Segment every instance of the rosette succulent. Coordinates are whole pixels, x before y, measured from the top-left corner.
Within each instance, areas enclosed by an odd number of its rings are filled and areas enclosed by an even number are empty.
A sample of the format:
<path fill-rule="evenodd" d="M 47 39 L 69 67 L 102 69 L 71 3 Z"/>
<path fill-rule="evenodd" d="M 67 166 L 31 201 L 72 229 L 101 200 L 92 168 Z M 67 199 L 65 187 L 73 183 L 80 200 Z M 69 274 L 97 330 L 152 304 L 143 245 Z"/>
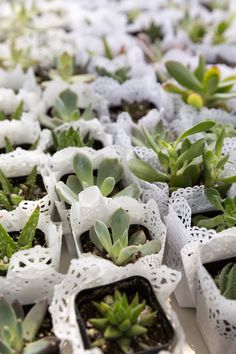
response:
<path fill-rule="evenodd" d="M 140 301 L 138 292 L 130 302 L 125 292 L 120 292 L 116 289 L 113 295 L 108 295 L 100 302 L 93 302 L 93 305 L 96 311 L 97 317 L 89 319 L 90 324 L 97 329 L 101 333 L 101 337 L 91 343 L 94 347 L 98 346 L 101 347 L 108 341 L 115 341 L 124 353 L 129 353 L 130 349 L 131 341 L 137 337 L 146 334 L 148 331 L 148 327 L 152 325 L 156 318 L 156 312 L 151 309 L 151 307 L 146 304 L 145 300 Z"/>
<path fill-rule="evenodd" d="M 71 205 L 75 201 L 79 201 L 78 193 L 90 186 L 97 185 L 99 188 L 103 196 L 116 196 L 114 197 L 123 196 L 130 196 L 138 199 L 140 195 L 140 189 L 136 184 L 132 184 L 125 188 L 120 191 L 115 187 L 121 180 L 124 175 L 124 170 L 122 164 L 115 158 L 107 158 L 102 161 L 99 166 L 96 172 L 93 169 L 92 163 L 90 159 L 86 155 L 82 153 L 78 153 L 73 160 L 73 166 L 75 175 L 68 176 L 66 183 L 59 181 L 56 185 L 56 190 L 60 198 L 67 203 Z"/>
<path fill-rule="evenodd" d="M 130 221 L 128 213 L 124 210 L 120 208 L 112 215 L 109 224 L 109 228 L 104 222 L 97 220 L 94 226 L 90 230 L 89 234 L 91 242 L 102 252 L 106 253 L 107 257 L 111 259 L 113 263 L 119 266 L 123 266 L 130 262 L 134 261 L 135 257 L 148 255 L 158 253 L 161 247 L 161 243 L 160 240 L 154 240 L 148 241 L 143 230 L 135 232 L 129 236 Z M 110 227 L 111 231 L 108 231 Z"/>

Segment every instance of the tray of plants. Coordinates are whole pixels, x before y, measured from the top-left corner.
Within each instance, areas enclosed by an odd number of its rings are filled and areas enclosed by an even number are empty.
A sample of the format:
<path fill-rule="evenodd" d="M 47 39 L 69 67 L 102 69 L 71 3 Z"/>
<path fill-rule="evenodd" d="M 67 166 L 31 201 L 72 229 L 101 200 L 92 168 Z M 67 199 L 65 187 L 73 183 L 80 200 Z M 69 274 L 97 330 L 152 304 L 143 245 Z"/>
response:
<path fill-rule="evenodd" d="M 10 0 L 0 0 L 0 354 L 229 354 L 236 354 L 236 16 L 236 0 L 230 0 Z"/>

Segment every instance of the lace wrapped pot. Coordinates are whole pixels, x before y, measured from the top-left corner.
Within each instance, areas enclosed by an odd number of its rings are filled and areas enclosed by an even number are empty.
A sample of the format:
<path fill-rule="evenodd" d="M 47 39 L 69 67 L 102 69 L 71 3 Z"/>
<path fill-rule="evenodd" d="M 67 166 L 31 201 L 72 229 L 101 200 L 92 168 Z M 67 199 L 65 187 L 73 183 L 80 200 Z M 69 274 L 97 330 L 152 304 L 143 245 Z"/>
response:
<path fill-rule="evenodd" d="M 229 259 L 236 256 L 236 240 L 235 235 L 236 227 L 220 232 L 217 237 L 204 244 L 191 243 L 185 246 L 182 252 L 182 257 L 184 266 L 192 296 L 196 306 L 198 325 L 211 353 L 214 354 L 222 354 L 220 353 L 232 354 L 235 352 L 236 338 L 236 304 L 235 300 L 228 300 L 221 294 L 212 277 L 205 267 L 208 263 L 216 261 Z"/>
<path fill-rule="evenodd" d="M 95 140 L 101 144 L 101 148 L 111 145 L 113 141 L 112 135 L 105 132 L 105 128 L 98 119 L 95 118 L 88 121 L 82 119 L 75 122 L 70 123 L 66 123 L 58 127 L 53 130 L 55 134 L 61 133 L 62 132 L 67 131 L 72 128 L 80 133 L 83 139 L 87 134 Z M 46 151 L 53 146 L 53 140 L 52 135 L 50 130 L 45 129 L 42 131 L 41 138 L 39 143 L 39 147 L 42 151 Z"/>
<path fill-rule="evenodd" d="M 116 107 L 121 105 L 122 101 L 125 101 L 129 103 L 140 102 L 146 101 L 158 108 L 167 107 L 169 106 L 169 111 L 168 109 L 167 115 L 172 116 L 173 114 L 171 107 L 174 105 L 169 105 L 170 97 L 162 88 L 152 77 L 138 78 L 134 78 L 129 80 L 122 84 L 119 84 L 119 82 L 111 78 L 105 77 L 100 77 L 93 82 L 93 86 L 96 92 L 106 99 L 110 107 Z"/>
<path fill-rule="evenodd" d="M 36 165 L 37 167 L 38 175 L 40 175 L 42 179 L 40 183 L 44 189 L 45 186 L 45 195 L 41 199 L 33 201 L 27 200 L 22 200 L 16 209 L 11 212 L 4 210 L 5 209 L 0 210 L 0 215 L 3 216 L 12 213 L 16 212 L 18 209 L 23 210 L 29 214 L 32 212 L 37 205 L 40 206 L 40 211 L 45 215 L 52 215 L 54 211 L 54 202 L 46 192 L 47 188 L 49 167 L 49 162 L 48 157 L 39 151 L 28 151 L 18 148 L 12 152 L 5 154 L 0 154 L 0 168 L 7 178 L 14 178 L 28 176 Z"/>
<path fill-rule="evenodd" d="M 191 221 L 192 211 L 186 199 L 182 197 L 177 198 L 173 199 L 169 206 L 169 212 L 166 218 L 167 234 L 167 240 L 166 261 L 169 266 L 182 272 L 183 277 L 175 292 L 175 295 L 180 306 L 183 307 L 195 307 L 187 284 L 186 275 L 184 271 L 181 257 L 180 253 L 182 248 L 187 244 L 191 242 L 202 243 L 207 243 L 211 239 L 217 235 L 216 230 L 208 230 L 204 228 L 199 228 L 195 226 L 191 227 Z"/>
<path fill-rule="evenodd" d="M 127 211 L 130 219 L 130 225 L 140 225 L 146 227 L 152 239 L 158 239 L 161 243 L 161 248 L 158 253 L 151 256 L 144 256 L 146 257 L 155 259 L 155 263 L 161 265 L 164 251 L 166 236 L 166 228 L 164 224 L 161 220 L 159 211 L 157 205 L 154 200 L 149 200 L 146 205 L 130 197 L 123 197 L 109 198 L 103 197 L 97 186 L 93 186 L 86 189 L 79 194 L 79 202 L 73 202 L 70 215 L 70 221 L 77 252 L 79 256 L 84 252 L 81 241 L 82 234 L 90 230 L 97 220 L 103 221 L 106 225 L 113 214 L 120 208 L 121 208 Z"/>
<path fill-rule="evenodd" d="M 123 164 L 125 170 L 123 159 L 123 155 L 121 149 L 117 146 L 111 145 L 99 150 L 95 150 L 91 148 L 75 148 L 73 147 L 64 149 L 54 154 L 51 160 L 51 173 L 48 179 L 49 183 L 47 184 L 48 188 L 48 192 L 51 199 L 55 201 L 55 204 L 59 213 L 63 226 L 64 234 L 68 234 L 68 238 L 65 239 L 68 241 L 67 245 L 72 254 L 75 254 L 74 247 L 71 247 L 72 240 L 69 236 L 71 229 L 69 221 L 69 214 L 70 210 L 66 206 L 64 202 L 60 200 L 55 190 L 55 185 L 63 176 L 74 173 L 73 164 L 73 159 L 76 154 L 81 153 L 85 154 L 91 161 L 93 169 L 97 169 L 103 160 L 109 158 L 114 158 Z M 124 173 L 124 179 L 122 179 L 122 184 L 127 185 L 126 179 L 126 175 Z"/>
<path fill-rule="evenodd" d="M 40 136 L 41 132 L 40 126 L 38 122 L 36 121 L 31 113 L 23 113 L 23 114 L 20 120 L 10 120 L 12 121 L 6 120 L 0 121 L 0 149 L 5 148 L 6 143 L 5 138 L 7 138 L 13 146 L 24 145 L 31 145 L 35 143 Z"/>
<path fill-rule="evenodd" d="M 61 248 L 62 228 L 51 222 L 49 217 L 47 216 L 40 215 L 37 228 L 45 235 L 46 245 L 45 247 L 38 245 L 30 249 L 16 252 L 11 258 L 8 271 L 6 276 L 0 276 L 0 293 L 11 301 L 17 299 L 24 304 L 29 304 L 45 297 L 52 298 L 53 290 L 54 285 L 59 283 L 63 280 L 63 275 L 58 273 L 60 258 Z M 21 230 L 29 218 L 29 215 L 21 209 L 16 211 L 14 214 L 8 214 L 1 217 L 1 223 L 8 232 L 17 231 Z"/>
<path fill-rule="evenodd" d="M 56 287 L 53 300 L 50 309 L 52 316 L 55 333 L 57 337 L 61 339 L 63 343 L 69 343 L 72 347 L 73 354 L 82 354 L 86 353 L 91 354 L 102 354 L 101 350 L 97 348 L 86 350 L 84 348 L 82 337 L 77 324 L 74 303 L 75 296 L 82 290 L 111 283 L 132 276 L 141 276 L 149 280 L 158 299 L 168 316 L 176 333 L 176 345 L 172 352 L 174 354 L 181 354 L 183 349 L 184 334 L 175 314 L 170 309 L 167 305 L 167 300 L 179 281 L 180 277 L 180 273 L 167 268 L 166 266 L 158 267 L 148 261 L 144 263 L 139 261 L 135 265 L 131 264 L 127 267 L 123 268 L 114 266 L 104 259 L 98 259 L 84 255 L 81 259 L 72 261 L 68 274 L 62 283 Z"/>

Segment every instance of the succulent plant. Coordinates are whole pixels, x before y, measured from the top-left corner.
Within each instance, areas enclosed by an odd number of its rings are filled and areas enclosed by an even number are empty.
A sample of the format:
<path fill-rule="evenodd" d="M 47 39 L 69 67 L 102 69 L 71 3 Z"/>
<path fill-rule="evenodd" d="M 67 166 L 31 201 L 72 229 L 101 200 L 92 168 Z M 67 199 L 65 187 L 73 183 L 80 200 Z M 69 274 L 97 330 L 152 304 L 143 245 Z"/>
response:
<path fill-rule="evenodd" d="M 152 148 L 152 146 L 149 141 L 149 140 L 146 135 L 146 130 L 143 126 L 141 130 L 133 130 L 131 138 L 132 145 L 139 147 L 143 147 Z M 150 135 L 157 145 L 160 145 L 161 141 L 164 140 L 169 140 L 169 132 L 164 128 L 163 121 L 160 120 L 156 126 L 149 133 Z"/>
<path fill-rule="evenodd" d="M 73 57 L 66 52 L 65 52 L 60 55 L 60 56 L 57 61 L 56 70 L 51 70 L 50 75 L 51 79 L 57 78 L 58 77 L 62 79 L 64 81 L 71 84 L 77 81 L 86 82 L 90 82 L 94 80 L 95 79 L 94 75 L 90 74 L 84 74 L 76 75 L 75 72 L 75 66 L 74 62 Z"/>
<path fill-rule="evenodd" d="M 112 215 L 108 225 L 111 229 L 111 234 L 105 223 L 99 220 L 97 220 L 94 226 L 90 230 L 89 236 L 92 243 L 102 252 L 106 252 L 108 257 L 112 260 L 112 262 L 119 266 L 123 266 L 130 262 L 134 261 L 136 256 L 140 255 L 143 256 L 158 253 L 161 247 L 161 243 L 160 240 L 155 240 L 147 241 L 144 231 L 138 231 L 129 236 L 128 231 L 129 231 L 130 223 L 129 217 L 127 212 L 120 208 Z"/>
<path fill-rule="evenodd" d="M 149 163 L 135 157 L 129 161 L 129 166 L 132 173 L 142 180 L 149 182 L 167 182 L 171 191 L 181 187 L 191 187 L 197 184 L 204 184 L 207 188 L 214 187 L 224 190 L 228 189 L 232 183 L 236 182 L 236 176 L 224 177 L 220 177 L 229 158 L 228 155 L 222 156 L 223 143 L 224 139 L 224 129 L 221 130 L 213 146 L 206 146 L 206 138 L 199 139 L 192 143 L 189 139 L 189 137 L 201 132 L 205 132 L 212 128 L 215 123 L 211 121 L 206 121 L 197 124 L 183 133 L 173 142 L 167 142 L 163 140 L 158 144 L 147 130 L 143 128 L 144 133 L 151 147 L 157 155 L 157 162 L 161 165 L 160 169 L 153 168 Z"/>
<path fill-rule="evenodd" d="M 209 217 L 202 215 L 198 215 L 193 217 L 193 224 L 199 227 L 204 227 L 208 229 L 214 228 L 218 232 L 222 231 L 228 228 L 236 226 L 236 197 L 232 198 L 227 198 L 223 199 L 220 194 L 217 190 L 213 188 L 206 189 L 206 194 L 208 199 L 217 211 L 219 211 L 219 215 L 213 217 Z"/>
<path fill-rule="evenodd" d="M 102 67 L 96 67 L 96 70 L 99 76 L 105 76 L 110 77 L 117 81 L 121 84 L 128 80 L 129 78 L 129 67 L 124 66 L 124 67 L 121 68 L 116 70 L 113 72 L 109 71 L 106 69 Z"/>
<path fill-rule="evenodd" d="M 217 275 L 214 279 L 216 284 L 219 288 L 222 295 L 226 298 L 232 300 L 236 300 L 236 264 L 230 262 L 224 266 L 219 275 Z"/>
<path fill-rule="evenodd" d="M 59 353 L 59 340 L 54 336 L 48 336 L 41 339 L 36 339 L 38 333 L 43 323 L 48 307 L 48 301 L 44 299 L 34 305 L 24 318 L 24 311 L 22 305 L 16 300 L 12 305 L 7 302 L 4 297 L 0 296 L 0 321 L 1 325 L 0 330 L 0 354 L 54 354 Z"/>
<path fill-rule="evenodd" d="M 89 321 L 98 331 L 102 333 L 102 337 L 96 340 L 91 344 L 95 347 L 98 346 L 102 346 L 108 341 L 115 341 L 124 353 L 130 353 L 131 348 L 130 348 L 132 340 L 147 333 L 148 331 L 148 327 L 152 326 L 156 318 L 156 312 L 151 309 L 151 307 L 146 304 L 145 300 L 140 302 L 138 292 L 134 297 L 130 303 L 125 292 L 120 292 L 116 289 L 113 295 L 108 295 L 100 302 L 92 302 L 97 312 L 97 317 L 89 319 Z"/>
<path fill-rule="evenodd" d="M 35 236 L 35 232 L 37 227 L 40 211 L 40 207 L 36 207 L 22 230 L 19 235 L 16 241 L 11 237 L 5 229 L 1 223 L 0 226 L 0 271 L 3 275 L 7 272 L 9 265 L 10 260 L 12 255 L 16 252 L 22 250 L 28 249 L 32 247 L 33 241 Z M 0 322 L 2 325 L 1 321 Z"/>
<path fill-rule="evenodd" d="M 80 119 L 87 120 L 94 118 L 94 114 L 90 105 L 86 108 L 82 114 L 81 113 L 77 106 L 77 101 L 78 97 L 74 92 L 69 89 L 64 90 L 56 100 L 55 104 L 52 110 L 52 118 L 44 115 L 40 117 L 41 124 L 48 128 L 53 129 L 65 123 L 76 121 Z"/>
<path fill-rule="evenodd" d="M 99 166 L 97 172 L 97 176 L 95 177 L 91 161 L 86 155 L 82 153 L 78 153 L 73 160 L 73 166 L 75 175 L 70 175 L 67 179 L 66 184 L 60 181 L 56 184 L 56 190 L 61 199 L 62 200 L 69 204 L 79 200 L 78 193 L 90 186 L 97 185 L 99 188 L 103 196 L 129 196 L 139 198 L 140 194 L 140 190 L 138 186 L 132 184 L 120 191 L 121 192 L 116 191 L 116 185 L 122 178 L 124 174 L 124 170 L 122 164 L 115 158 L 107 158 L 102 161 Z"/>
<path fill-rule="evenodd" d="M 229 28 L 231 24 L 231 20 L 223 20 L 225 21 L 221 21 L 216 27 L 214 31 L 213 42 L 214 45 L 218 45 L 224 43 L 225 43 L 226 39 L 225 33 Z"/>
<path fill-rule="evenodd" d="M 197 109 L 200 109 L 204 106 L 211 108 L 221 108 L 227 110 L 229 109 L 223 101 L 236 97 L 236 91 L 232 91 L 233 88 L 236 82 L 236 76 L 234 75 L 228 77 L 222 80 L 221 77 L 221 73 L 219 68 L 215 66 L 208 68 L 206 66 L 205 59 L 200 55 L 198 66 L 194 72 L 193 72 L 181 63 L 176 61 L 169 61 L 166 63 L 166 67 L 171 77 L 175 79 L 180 86 L 173 83 L 167 83 L 163 86 L 165 90 L 171 93 L 180 95 L 185 103 L 191 105 Z"/>
<path fill-rule="evenodd" d="M 23 111 L 24 107 L 24 103 L 22 100 L 17 107 L 14 113 L 10 114 L 10 115 L 0 111 L 0 121 L 7 120 L 19 120 L 21 118 Z"/>
<path fill-rule="evenodd" d="M 16 42 L 15 38 L 11 38 L 13 39 L 10 39 L 9 50 L 9 56 L 8 58 L 2 57 L 0 57 L 0 67 L 3 68 L 7 70 L 11 70 L 15 68 L 19 65 L 23 69 L 25 70 L 37 64 L 37 60 L 32 58 L 31 57 L 30 53 L 31 51 L 31 47 L 18 48 Z"/>
<path fill-rule="evenodd" d="M 35 166 L 29 175 L 26 179 L 24 183 L 22 183 L 18 186 L 14 186 L 11 182 L 5 175 L 1 169 L 0 172 L 0 183 L 1 187 L 0 192 L 0 208 L 10 211 L 14 209 L 19 205 L 21 201 L 26 200 L 35 200 L 36 198 L 34 193 L 36 188 L 37 176 L 37 167 Z"/>
<path fill-rule="evenodd" d="M 94 142 L 94 139 L 90 137 L 89 133 L 83 138 L 78 130 L 74 130 L 71 126 L 68 130 L 57 133 L 53 131 L 52 132 L 53 141 L 54 145 L 56 151 L 69 147 L 83 147 L 87 146 L 88 147 L 92 147 Z"/>
<path fill-rule="evenodd" d="M 195 19 L 190 16 L 189 13 L 186 13 L 184 18 L 182 24 L 186 31 L 189 37 L 193 43 L 201 43 L 207 33 L 207 27 L 205 23 L 199 18 Z"/>

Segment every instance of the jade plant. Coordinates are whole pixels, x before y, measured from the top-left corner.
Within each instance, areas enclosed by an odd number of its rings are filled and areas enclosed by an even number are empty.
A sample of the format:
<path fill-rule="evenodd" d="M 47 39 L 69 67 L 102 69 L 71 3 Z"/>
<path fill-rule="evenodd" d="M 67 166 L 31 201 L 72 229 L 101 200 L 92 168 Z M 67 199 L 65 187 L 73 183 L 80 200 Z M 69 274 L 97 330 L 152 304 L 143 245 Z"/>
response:
<path fill-rule="evenodd" d="M 37 198 L 36 192 L 37 186 L 37 167 L 35 166 L 32 170 L 30 174 L 26 178 L 24 183 L 20 183 L 19 186 L 14 186 L 12 182 L 5 175 L 1 169 L 0 172 L 0 183 L 1 187 L 0 192 L 0 209 L 6 209 L 7 211 L 11 211 L 15 209 L 23 200 L 36 200 Z"/>
<path fill-rule="evenodd" d="M 158 145 L 146 129 L 143 130 L 149 143 L 156 155 L 160 168 L 154 168 L 147 162 L 140 159 L 136 156 L 129 161 L 129 166 L 132 173 L 142 180 L 149 182 L 167 182 L 171 191 L 181 187 L 191 187 L 195 185 L 204 184 L 206 188 L 215 187 L 222 190 L 227 190 L 236 180 L 236 176 L 224 177 L 221 176 L 225 166 L 229 159 L 228 155 L 222 156 L 223 143 L 224 139 L 224 130 L 222 130 L 216 140 L 214 145 L 210 147 L 206 145 L 206 138 L 201 138 L 191 143 L 189 138 L 196 134 L 208 131 L 215 123 L 212 121 L 205 121 L 197 124 L 183 133 L 173 142 L 162 141 Z"/>
<path fill-rule="evenodd" d="M 204 215 L 198 215 L 193 217 L 193 224 L 199 227 L 204 227 L 208 229 L 214 228 L 219 232 L 224 230 L 228 228 L 235 227 L 236 225 L 236 197 L 232 198 L 222 198 L 218 190 L 212 188 L 206 189 L 206 195 L 208 199 L 214 207 L 218 215 L 213 217 L 209 217 Z"/>
<path fill-rule="evenodd" d="M 90 136 L 89 132 L 85 137 L 82 137 L 79 131 L 74 129 L 70 126 L 69 130 L 58 132 L 52 131 L 53 144 L 56 151 L 69 147 L 92 147 L 94 142 L 94 139 Z"/>
<path fill-rule="evenodd" d="M 180 95 L 183 101 L 197 109 L 201 109 L 202 107 L 215 108 L 220 108 L 228 110 L 228 108 L 224 101 L 236 97 L 236 91 L 232 91 L 236 81 L 236 76 L 234 75 L 228 77 L 222 80 L 220 69 L 216 66 L 206 67 L 205 59 L 200 55 L 198 66 L 194 72 L 193 72 L 181 63 L 176 61 L 169 61 L 166 63 L 166 67 L 171 77 L 177 81 L 180 86 L 170 82 L 164 85 L 164 89 L 169 92 L 175 94 Z"/>
<path fill-rule="evenodd" d="M 81 74 L 77 75 L 75 71 L 75 64 L 72 56 L 70 55 L 66 52 L 65 52 L 60 55 L 60 56 L 57 61 L 55 70 L 51 70 L 50 75 L 51 79 L 59 78 L 68 83 L 71 84 L 77 81 L 86 82 L 90 82 L 94 80 L 95 79 L 94 75 L 90 74 Z"/>
<path fill-rule="evenodd" d="M 0 121 L 7 120 L 20 120 L 21 117 L 23 112 L 24 107 L 24 103 L 25 102 L 21 101 L 16 108 L 15 112 L 14 112 L 11 114 L 7 114 L 1 111 L 0 112 Z"/>
<path fill-rule="evenodd" d="M 113 295 L 108 295 L 100 302 L 93 302 L 97 317 L 89 319 L 89 323 L 100 332 L 100 337 L 92 342 L 93 347 L 101 347 L 105 345 L 107 341 L 115 341 L 121 349 L 123 353 L 128 353 L 132 352 L 131 343 L 137 337 L 144 335 L 148 332 L 148 327 L 152 326 L 156 319 L 156 312 L 151 309 L 151 307 L 146 304 L 145 300 L 140 301 L 138 292 L 130 302 L 125 292 L 121 292 L 116 289 Z"/>
<path fill-rule="evenodd" d="M 107 197 L 108 196 L 130 196 L 138 199 L 140 195 L 140 190 L 138 186 L 132 184 L 125 188 L 120 191 L 117 190 L 116 186 L 118 182 L 120 182 L 124 174 L 124 170 L 122 164 L 115 158 L 107 158 L 102 161 L 99 166 L 95 177 L 94 172 L 91 161 L 84 153 L 78 153 L 73 159 L 73 167 L 75 175 L 69 175 L 67 179 L 66 184 L 60 180 L 56 185 L 56 190 L 61 200 L 71 205 L 75 201 L 79 201 L 78 193 L 90 186 L 97 185 L 101 192 L 103 196 Z"/>
<path fill-rule="evenodd" d="M 76 121 L 81 119 L 85 120 L 89 120 L 95 117 L 90 104 L 85 110 L 82 114 L 77 106 L 77 102 L 78 98 L 76 94 L 72 91 L 70 89 L 66 89 L 66 90 L 62 92 L 56 100 L 54 106 L 51 111 L 52 117 L 42 115 L 40 118 L 41 124 L 51 129 L 53 129 L 65 123 Z"/>
<path fill-rule="evenodd" d="M 107 257 L 111 259 L 113 263 L 119 266 L 123 266 L 130 262 L 134 261 L 135 257 L 148 255 L 158 253 L 161 247 L 161 243 L 160 240 L 155 240 L 147 241 L 146 236 L 143 230 L 136 232 L 129 236 L 130 221 L 128 213 L 124 210 L 120 208 L 112 215 L 109 221 L 109 225 L 110 231 L 104 222 L 97 220 L 94 226 L 90 230 L 89 234 L 91 242 L 98 248 L 100 252 L 105 252 Z"/>
<path fill-rule="evenodd" d="M 223 296 L 227 299 L 232 300 L 236 300 L 236 264 L 231 262 L 227 264 L 226 264 L 219 274 L 214 278 L 214 280 L 220 291 Z"/>
<path fill-rule="evenodd" d="M 48 302 L 45 298 L 35 304 L 25 316 L 24 314 L 24 310 L 22 305 L 16 300 L 11 304 L 6 301 L 4 297 L 0 296 L 0 321 L 1 325 L 0 330 L 0 350 L 1 354 L 54 354 L 59 352 L 59 340 L 54 335 L 46 336 L 40 339 L 39 333 L 44 321 L 48 307 Z"/>
<path fill-rule="evenodd" d="M 10 260 L 12 256 L 15 252 L 28 249 L 32 247 L 34 239 L 40 213 L 40 208 L 36 207 L 29 218 L 16 240 L 12 238 L 10 234 L 5 229 L 1 223 L 0 226 L 0 273 L 5 274 L 8 269 Z M 0 345 L 1 347 L 1 340 Z"/>

